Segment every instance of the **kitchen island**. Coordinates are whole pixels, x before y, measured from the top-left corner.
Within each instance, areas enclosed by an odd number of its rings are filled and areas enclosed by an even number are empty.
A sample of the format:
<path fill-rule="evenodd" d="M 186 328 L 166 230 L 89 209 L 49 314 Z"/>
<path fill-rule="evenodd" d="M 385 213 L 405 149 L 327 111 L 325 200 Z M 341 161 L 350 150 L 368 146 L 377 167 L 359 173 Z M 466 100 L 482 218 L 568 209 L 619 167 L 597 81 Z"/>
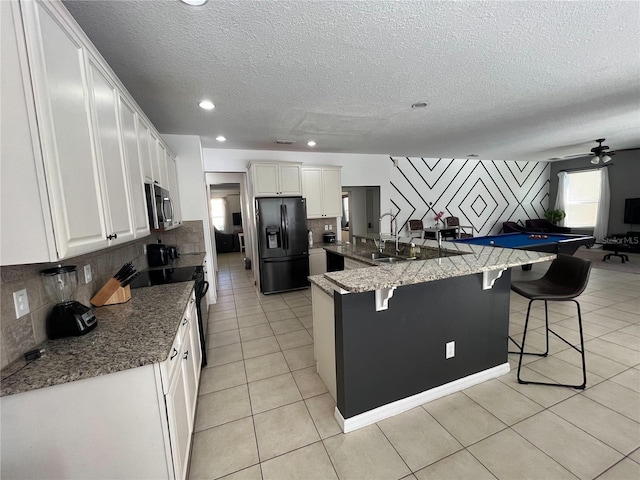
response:
<path fill-rule="evenodd" d="M 372 244 L 343 245 L 326 248 L 327 252 L 357 261 L 362 268 L 311 276 L 315 350 L 318 372 L 336 401 L 335 415 L 344 432 L 348 432 L 404 411 L 429 401 L 506 373 L 510 370 L 507 356 L 511 267 L 553 260 L 554 254 L 443 242 L 441 246 L 430 240 L 419 240 L 420 257 L 427 258 L 382 265 L 371 259 L 370 254 L 375 248 Z M 401 239 L 399 249 L 405 252 L 411 239 Z"/>

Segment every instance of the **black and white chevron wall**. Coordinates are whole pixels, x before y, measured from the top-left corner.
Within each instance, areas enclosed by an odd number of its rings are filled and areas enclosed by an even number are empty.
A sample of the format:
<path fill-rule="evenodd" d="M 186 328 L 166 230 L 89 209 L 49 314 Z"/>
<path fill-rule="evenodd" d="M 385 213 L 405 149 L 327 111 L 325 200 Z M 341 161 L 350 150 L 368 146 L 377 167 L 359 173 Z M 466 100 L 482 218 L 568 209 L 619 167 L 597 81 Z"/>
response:
<path fill-rule="evenodd" d="M 504 221 L 513 221 L 523 225 L 527 218 L 542 218 L 548 205 L 550 168 L 548 162 L 527 162 L 488 160 L 406 157 L 391 157 L 391 200 L 394 212 L 399 209 L 398 228 L 408 229 L 408 220 L 421 219 L 425 227 L 433 226 L 436 213 L 443 211 L 445 216 L 458 216 L 461 224 L 473 226 L 475 236 L 499 233 Z"/>

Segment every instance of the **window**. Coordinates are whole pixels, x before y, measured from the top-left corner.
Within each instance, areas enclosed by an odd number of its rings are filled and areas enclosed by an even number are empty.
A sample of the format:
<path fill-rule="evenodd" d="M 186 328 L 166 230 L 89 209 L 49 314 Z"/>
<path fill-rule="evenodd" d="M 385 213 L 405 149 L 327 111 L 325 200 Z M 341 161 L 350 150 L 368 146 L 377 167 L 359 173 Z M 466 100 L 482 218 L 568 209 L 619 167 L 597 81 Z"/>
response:
<path fill-rule="evenodd" d="M 600 199 L 601 169 L 567 173 L 567 187 L 565 205 L 566 218 L 564 222 L 565 226 L 577 228 L 588 227 L 595 227 L 598 209 L 598 204 Z"/>
<path fill-rule="evenodd" d="M 223 198 L 212 198 L 210 201 L 210 206 L 211 222 L 215 229 L 223 233 L 225 229 L 225 207 Z"/>

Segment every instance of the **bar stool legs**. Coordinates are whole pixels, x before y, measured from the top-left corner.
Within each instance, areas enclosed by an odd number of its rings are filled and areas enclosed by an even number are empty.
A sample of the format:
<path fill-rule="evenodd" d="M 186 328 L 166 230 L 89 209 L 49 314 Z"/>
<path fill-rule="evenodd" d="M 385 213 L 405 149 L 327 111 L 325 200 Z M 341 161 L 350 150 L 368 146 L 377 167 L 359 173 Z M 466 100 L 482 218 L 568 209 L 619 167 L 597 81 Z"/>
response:
<path fill-rule="evenodd" d="M 536 299 L 530 299 L 528 306 L 523 335 L 522 343 L 518 344 L 513 338 L 509 337 L 512 342 L 518 346 L 519 352 L 508 352 L 511 353 L 518 353 L 519 357 L 517 379 L 520 384 L 534 384 L 554 386 L 561 386 L 579 389 L 584 389 L 586 386 L 586 365 L 582 322 L 580 305 L 576 300 L 572 299 L 563 301 L 571 301 L 575 303 L 577 308 L 580 339 L 580 348 L 572 344 L 553 330 L 549 328 L 547 300 L 543 300 L 545 305 L 545 322 L 546 344 L 546 349 L 544 353 L 525 352 L 524 349 L 527 335 L 531 306 Z M 533 355 L 547 357 L 549 350 L 549 332 L 564 342 L 572 348 L 581 354 L 582 368 L 582 383 L 577 385 L 523 380 L 521 377 L 521 371 L 523 355 Z"/>

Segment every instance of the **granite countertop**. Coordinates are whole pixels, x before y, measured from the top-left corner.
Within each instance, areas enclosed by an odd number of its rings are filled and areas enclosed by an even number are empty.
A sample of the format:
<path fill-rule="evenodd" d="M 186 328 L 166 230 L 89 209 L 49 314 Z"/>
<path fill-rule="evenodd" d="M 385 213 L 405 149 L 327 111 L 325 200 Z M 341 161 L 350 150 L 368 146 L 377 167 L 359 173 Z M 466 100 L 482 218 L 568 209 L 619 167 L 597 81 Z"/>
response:
<path fill-rule="evenodd" d="M 165 361 L 175 338 L 194 285 L 194 281 L 189 281 L 132 290 L 132 299 L 126 303 L 101 307 L 92 309 L 98 320 L 98 326 L 86 335 L 45 341 L 40 347 L 45 349 L 44 356 L 28 364 L 24 361 L 14 362 L 2 371 L 3 379 L 0 383 L 0 397 L 37 389 Z"/>
<path fill-rule="evenodd" d="M 556 254 L 514 249 L 506 249 L 490 246 L 481 246 L 451 242 L 442 242 L 442 254 L 447 256 L 435 258 L 414 260 L 392 264 L 378 264 L 363 256 L 376 250 L 371 244 L 359 243 L 355 245 L 343 245 L 332 247 L 324 247 L 327 251 L 353 258 L 365 263 L 376 265 L 375 269 L 364 268 L 323 274 L 324 279 L 331 282 L 331 286 L 354 293 L 371 291 L 444 279 L 553 260 Z M 410 241 L 421 247 L 421 254 L 438 252 L 437 242 L 429 240 L 402 238 L 401 243 L 405 249 Z M 309 279 L 326 291 L 327 284 L 321 285 L 317 278 L 314 276 Z"/>

